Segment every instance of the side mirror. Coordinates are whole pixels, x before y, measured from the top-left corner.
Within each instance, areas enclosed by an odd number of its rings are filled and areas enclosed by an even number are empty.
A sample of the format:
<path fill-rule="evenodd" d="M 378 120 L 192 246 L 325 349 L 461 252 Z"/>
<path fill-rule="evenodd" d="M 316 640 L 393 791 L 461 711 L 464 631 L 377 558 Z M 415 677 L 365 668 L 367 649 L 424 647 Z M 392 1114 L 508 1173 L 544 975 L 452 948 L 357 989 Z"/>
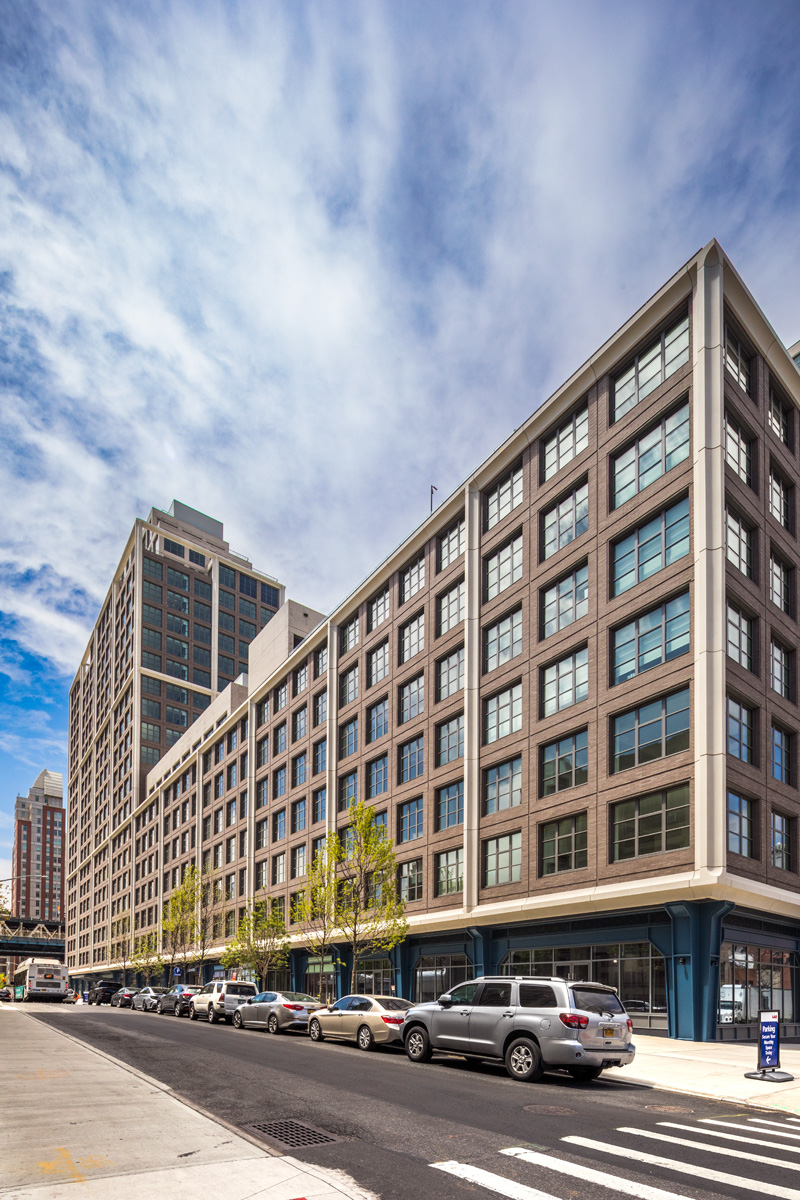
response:
<path fill-rule="evenodd" d="M 449 995 L 445 994 L 440 996 L 438 1000 L 439 1005 L 444 1008 L 448 1008 L 452 1006 L 452 999 Z"/>
<path fill-rule="evenodd" d="M 253 999 L 252 997 L 248 997 L 246 1001 L 247 1004 L 249 1005 L 253 1003 Z"/>

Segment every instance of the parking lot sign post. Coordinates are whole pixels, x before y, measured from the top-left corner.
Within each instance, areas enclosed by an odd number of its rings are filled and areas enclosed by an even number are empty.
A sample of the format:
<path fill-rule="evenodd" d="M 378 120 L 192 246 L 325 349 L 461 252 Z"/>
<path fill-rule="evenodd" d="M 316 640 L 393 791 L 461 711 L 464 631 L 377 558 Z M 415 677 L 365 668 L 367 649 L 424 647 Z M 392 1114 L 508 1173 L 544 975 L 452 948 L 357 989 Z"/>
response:
<path fill-rule="evenodd" d="M 758 1067 L 756 1071 L 745 1073 L 745 1077 L 762 1081 L 776 1083 L 793 1081 L 794 1077 L 790 1074 L 780 1070 L 780 1014 L 775 1011 L 760 1011 L 759 1016 L 758 1049 Z"/>

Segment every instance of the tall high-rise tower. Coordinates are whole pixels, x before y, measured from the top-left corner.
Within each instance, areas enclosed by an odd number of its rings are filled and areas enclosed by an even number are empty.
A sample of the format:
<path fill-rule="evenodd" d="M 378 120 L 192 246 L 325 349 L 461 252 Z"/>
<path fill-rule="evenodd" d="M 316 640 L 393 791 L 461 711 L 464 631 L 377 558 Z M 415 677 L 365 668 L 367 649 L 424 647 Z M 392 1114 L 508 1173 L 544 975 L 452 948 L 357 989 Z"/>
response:
<path fill-rule="evenodd" d="M 64 853 L 65 815 L 63 807 L 63 780 L 61 774 L 42 769 L 26 797 L 16 796 L 14 840 L 12 856 L 12 894 L 11 911 L 14 916 L 47 920 L 63 920 L 64 878 Z"/>
<path fill-rule="evenodd" d="M 175 500 L 167 513 L 157 509 L 134 524 L 70 691 L 68 769 L 67 963 L 70 968 L 102 969 L 109 960 L 112 920 L 127 920 L 132 928 L 133 866 L 131 822 L 143 793 L 147 771 L 229 682 L 247 672 L 249 644 L 284 601 L 284 588 L 273 578 L 254 569 L 248 559 L 231 551 L 221 523 Z M 148 913 L 146 908 L 139 928 L 147 931 Z"/>

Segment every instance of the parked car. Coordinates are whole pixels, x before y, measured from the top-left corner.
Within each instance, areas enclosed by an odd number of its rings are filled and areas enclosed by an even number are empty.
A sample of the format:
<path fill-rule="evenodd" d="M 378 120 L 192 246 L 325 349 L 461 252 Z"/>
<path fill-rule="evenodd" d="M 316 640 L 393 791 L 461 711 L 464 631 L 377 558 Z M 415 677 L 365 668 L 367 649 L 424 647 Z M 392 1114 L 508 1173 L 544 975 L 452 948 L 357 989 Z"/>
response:
<path fill-rule="evenodd" d="M 74 989 L 70 988 L 67 991 L 63 999 L 63 1003 L 68 1003 L 73 1004 L 77 1003 L 77 994 Z"/>
<path fill-rule="evenodd" d="M 111 998 L 118 991 L 118 984 L 105 980 L 99 980 L 94 983 L 90 989 L 88 995 L 88 1005 L 99 1005 L 111 1002 Z"/>
<path fill-rule="evenodd" d="M 402 1029 L 408 1012 L 413 1006 L 409 1001 L 393 996 L 371 996 L 349 995 L 315 1012 L 309 1023 L 309 1034 L 313 1042 L 320 1042 L 328 1038 L 355 1041 L 360 1049 L 369 1051 L 377 1044 L 402 1044 Z"/>
<path fill-rule="evenodd" d="M 632 1024 L 614 989 L 594 982 L 574 982 L 556 977 L 487 977 L 461 984 L 435 1002 L 419 1005 L 408 1011 L 402 1032 L 406 1053 L 412 1062 L 427 1062 L 435 1050 L 468 1057 L 504 1061 L 509 1075 L 516 1080 L 538 1081 L 546 1069 L 564 1068 L 577 1080 L 595 1080 L 606 1067 L 627 1065 L 634 1060 L 635 1048 L 631 1042 Z"/>
<path fill-rule="evenodd" d="M 163 987 L 156 987 L 148 986 L 138 991 L 133 997 L 131 1007 L 134 1009 L 144 1011 L 155 1011 L 159 998 L 166 993 L 167 989 Z"/>
<path fill-rule="evenodd" d="M 191 1000 L 200 990 L 199 986 L 182 984 L 176 984 L 160 997 L 156 1006 L 156 1010 L 159 1014 L 168 1013 L 180 1017 L 189 1015 Z"/>
<path fill-rule="evenodd" d="M 292 992 L 283 993 L 271 991 L 259 993 L 238 1006 L 233 1015 L 233 1023 L 236 1028 L 250 1027 L 267 1029 L 272 1035 L 291 1029 L 307 1032 L 310 1014 L 318 1010 L 322 1007 L 315 998 L 302 993 Z"/>
<path fill-rule="evenodd" d="M 13 997 L 13 993 L 11 987 L 2 987 L 0 990 L 0 1001 L 11 1001 Z"/>
<path fill-rule="evenodd" d="M 191 1019 L 206 1018 L 211 1025 L 219 1020 L 231 1021 L 237 1007 L 258 993 L 256 984 L 244 981 L 216 980 L 204 986 L 192 999 L 189 1014 Z"/>
<path fill-rule="evenodd" d="M 115 992 L 110 1001 L 111 1005 L 117 1007 L 132 1007 L 132 1001 L 134 996 L 138 993 L 139 989 L 131 986 L 125 986 Z"/>

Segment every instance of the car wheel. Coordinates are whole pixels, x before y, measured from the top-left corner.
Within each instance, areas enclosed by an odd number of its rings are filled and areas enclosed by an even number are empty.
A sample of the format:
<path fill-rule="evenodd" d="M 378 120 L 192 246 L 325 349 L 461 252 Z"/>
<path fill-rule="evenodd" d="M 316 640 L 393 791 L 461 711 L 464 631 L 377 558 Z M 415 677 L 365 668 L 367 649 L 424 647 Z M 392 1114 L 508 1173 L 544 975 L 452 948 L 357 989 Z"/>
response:
<path fill-rule="evenodd" d="M 163 1015 L 163 1011 L 164 1011 L 162 1002 L 159 1000 L 156 1006 L 156 1011 L 159 1015 Z"/>
<path fill-rule="evenodd" d="M 193 1004 L 191 1004 L 189 1012 L 189 1016 L 190 1020 L 195 1021 L 198 1019 L 198 1016 Z"/>
<path fill-rule="evenodd" d="M 417 1025 L 412 1028 L 405 1040 L 405 1047 L 407 1056 L 412 1062 L 423 1063 L 427 1062 L 431 1059 L 432 1053 L 429 1036 L 424 1027 Z"/>
<path fill-rule="evenodd" d="M 181 1007 L 180 1002 L 176 1002 L 174 1006 L 172 1011 L 174 1016 L 178 1017 L 182 1017 L 182 1011 Z"/>
<path fill-rule="evenodd" d="M 375 1040 L 371 1030 L 366 1024 L 359 1027 L 357 1034 L 357 1044 L 359 1049 L 363 1051 L 369 1051 L 373 1049 L 375 1044 Z"/>
<path fill-rule="evenodd" d="M 570 1068 L 569 1072 L 574 1080 L 582 1082 L 588 1082 L 597 1079 L 602 1073 L 603 1067 L 578 1066 Z"/>
<path fill-rule="evenodd" d="M 521 1081 L 537 1081 L 541 1079 L 544 1071 L 541 1055 L 538 1045 L 530 1039 L 522 1037 L 514 1039 L 508 1046 L 505 1055 L 505 1063 L 508 1074 L 511 1078 Z"/>
<path fill-rule="evenodd" d="M 277 1035 L 280 1031 L 280 1025 L 276 1014 L 272 1013 L 269 1018 L 267 1027 L 270 1034 Z"/>
<path fill-rule="evenodd" d="M 212 1025 L 218 1020 L 217 1015 L 214 1009 L 212 1004 L 209 1004 L 207 1012 L 207 1019 L 209 1024 Z"/>
<path fill-rule="evenodd" d="M 233 1016 L 233 1024 L 235 1028 L 240 1029 L 243 1027 L 243 1021 L 241 1013 L 237 1010 Z"/>
<path fill-rule="evenodd" d="M 309 1026 L 309 1033 L 310 1039 L 314 1042 L 320 1042 L 324 1041 L 324 1037 L 321 1025 L 319 1021 L 315 1019 L 312 1019 Z"/>

